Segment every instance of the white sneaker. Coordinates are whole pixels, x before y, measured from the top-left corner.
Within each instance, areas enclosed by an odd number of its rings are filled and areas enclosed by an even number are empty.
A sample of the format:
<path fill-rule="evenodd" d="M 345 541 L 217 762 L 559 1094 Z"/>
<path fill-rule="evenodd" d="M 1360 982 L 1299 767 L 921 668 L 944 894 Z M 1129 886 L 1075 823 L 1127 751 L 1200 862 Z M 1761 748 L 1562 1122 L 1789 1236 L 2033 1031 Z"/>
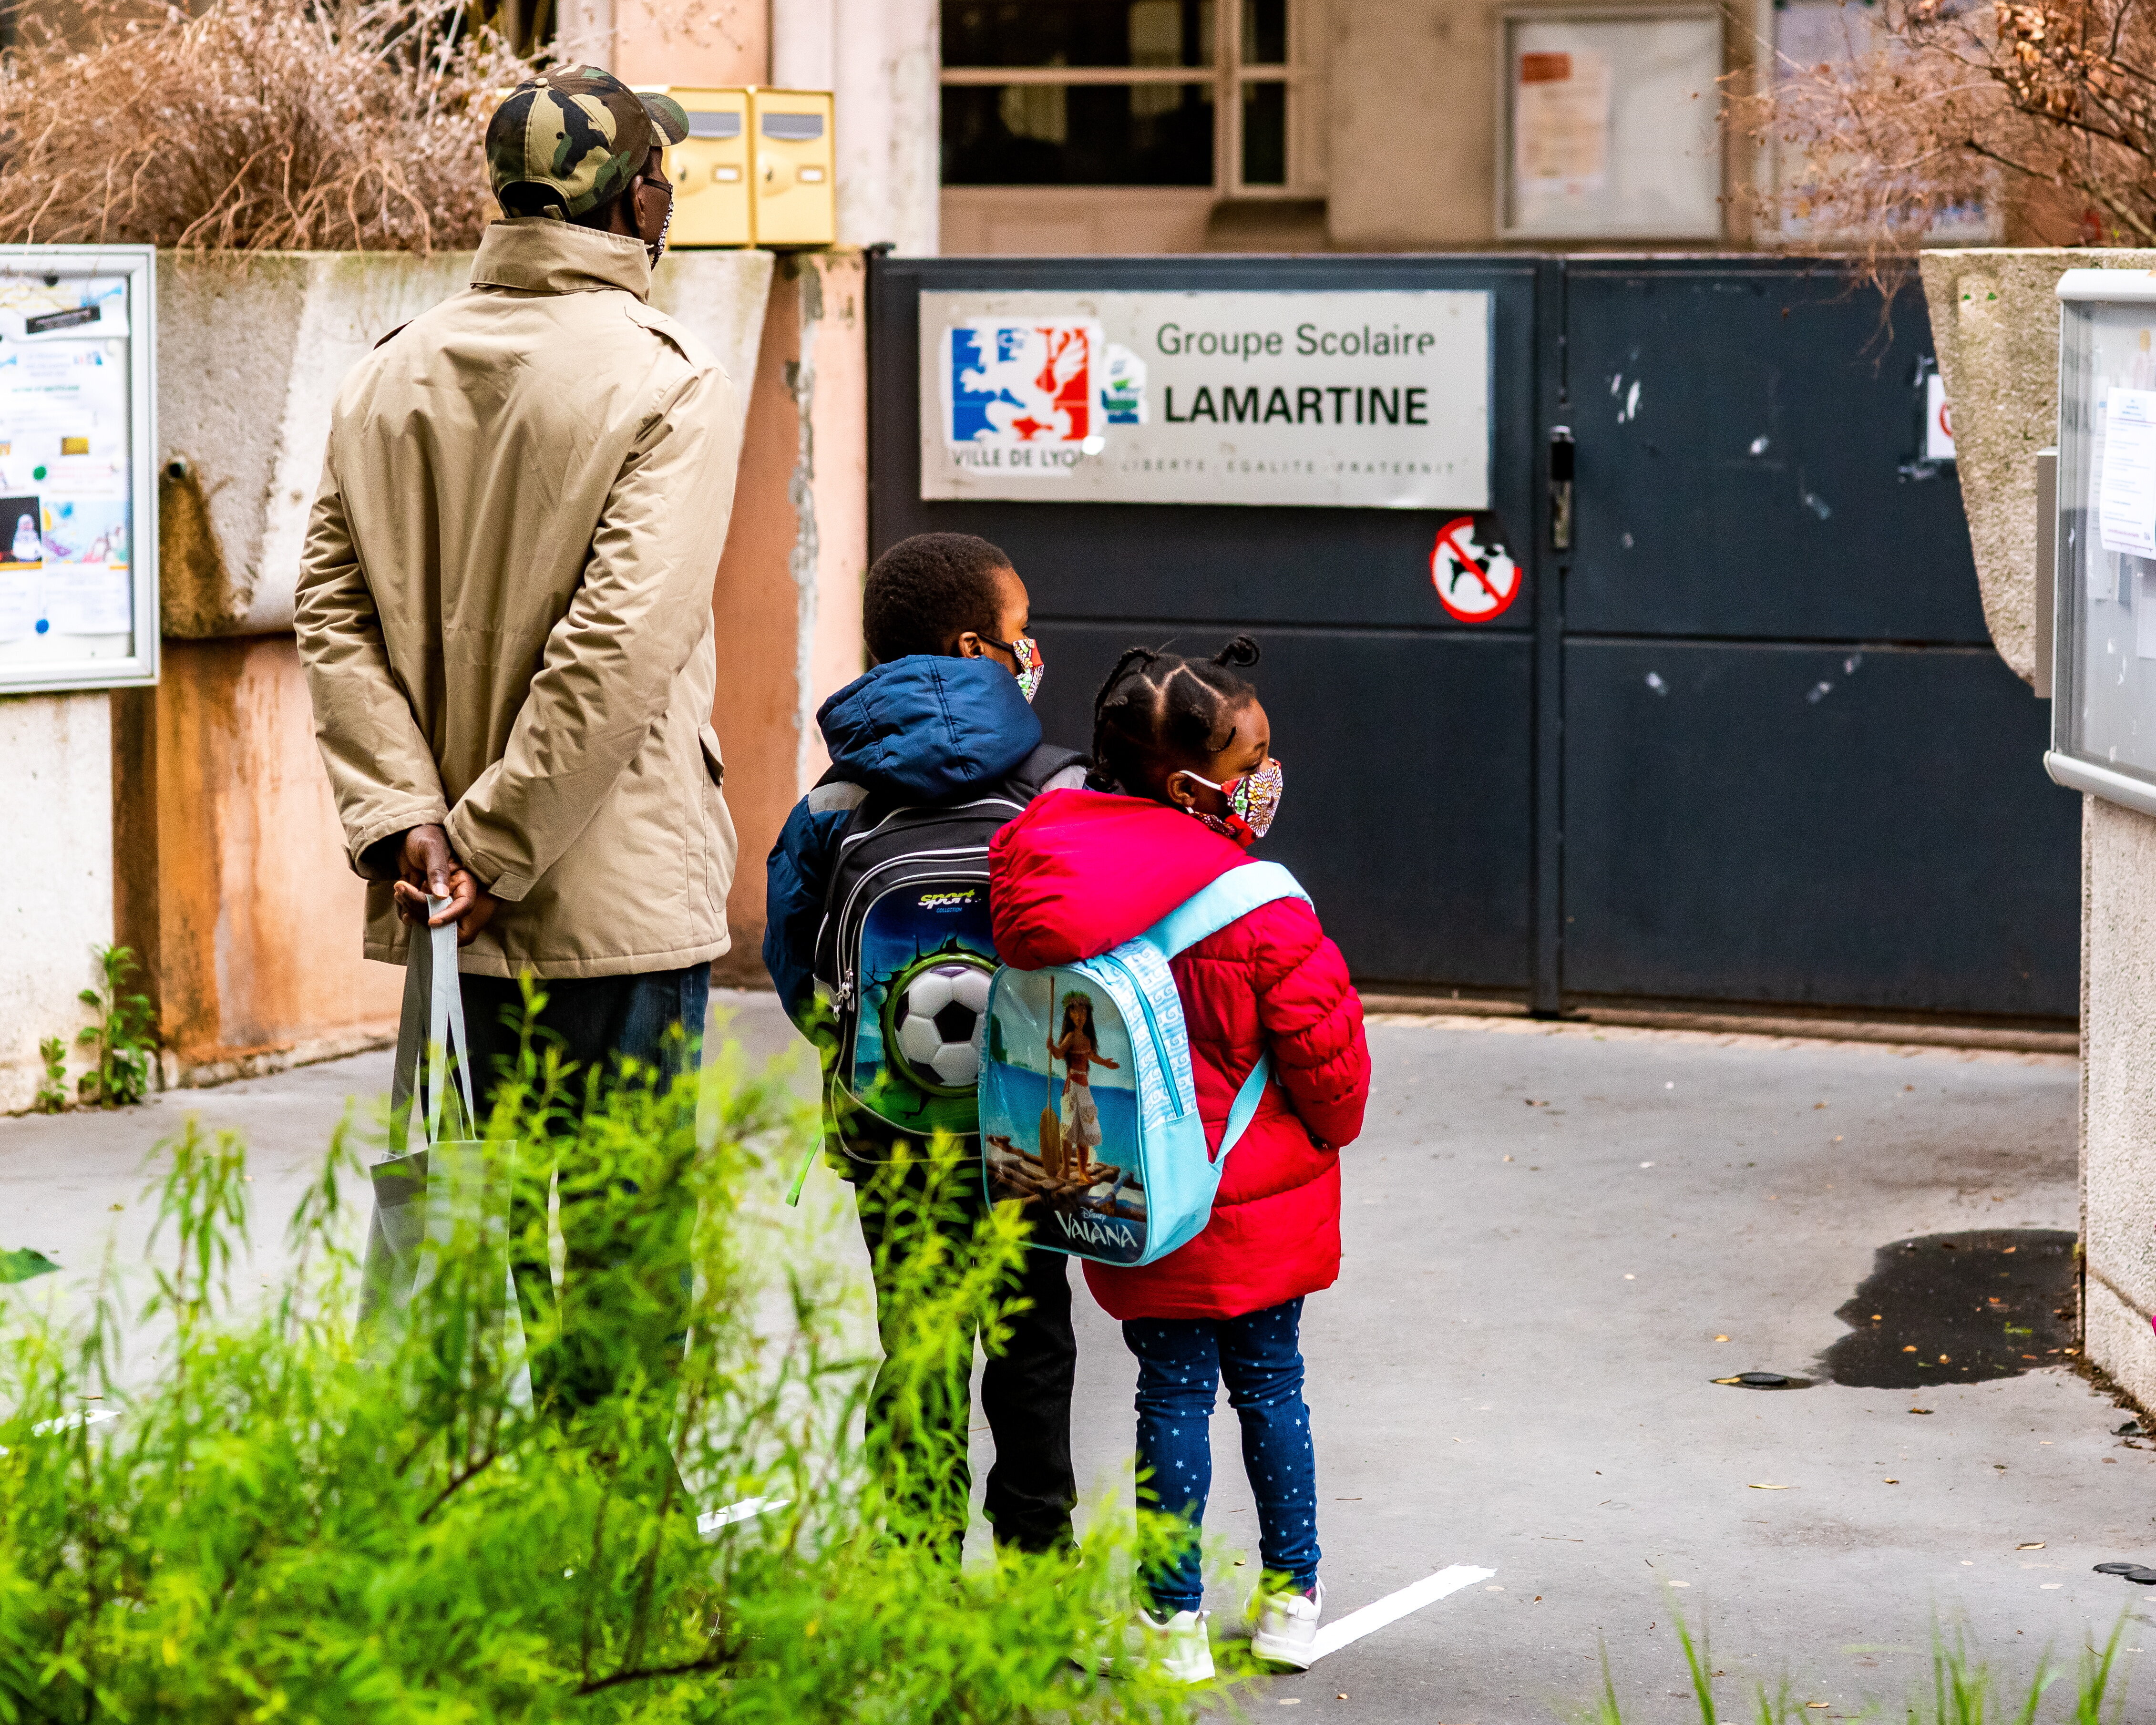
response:
<path fill-rule="evenodd" d="M 1259 1659 L 1302 1671 L 1314 1662 L 1316 1640 L 1323 1604 L 1323 1589 L 1321 1579 L 1309 1596 L 1298 1592 L 1254 1593 L 1247 1615 L 1252 1652 Z"/>
<path fill-rule="evenodd" d="M 1173 1680 L 1187 1684 L 1202 1683 L 1214 1677 L 1215 1671 L 1208 1626 L 1209 1613 L 1183 1609 L 1163 1620 L 1142 1609 L 1136 1611 L 1126 1631 L 1126 1654 L 1129 1662 L 1156 1666 Z"/>

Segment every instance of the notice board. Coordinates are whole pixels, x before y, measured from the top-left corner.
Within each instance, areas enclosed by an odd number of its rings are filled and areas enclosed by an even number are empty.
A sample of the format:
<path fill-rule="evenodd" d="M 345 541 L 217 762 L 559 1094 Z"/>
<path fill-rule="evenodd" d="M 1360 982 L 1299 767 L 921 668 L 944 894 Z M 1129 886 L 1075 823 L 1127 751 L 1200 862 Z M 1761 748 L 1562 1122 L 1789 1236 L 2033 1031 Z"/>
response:
<path fill-rule="evenodd" d="M 1500 32 L 1498 228 L 1507 239 L 1717 239 L 1722 235 L 1722 166 L 1720 113 L 1723 23 L 1719 8 L 1681 4 L 1660 8 L 1538 8 L 1505 14 Z"/>
<path fill-rule="evenodd" d="M 920 296 L 921 496 L 924 498 L 1483 510 L 1491 498 L 1492 302 L 1486 290 L 1199 291 L 922 292 Z"/>
<path fill-rule="evenodd" d="M 158 665 L 154 398 L 155 253 L 150 246 L 0 246 L 0 695 L 154 683 Z"/>
<path fill-rule="evenodd" d="M 2156 814 L 2156 279 L 2145 271 L 2071 270 L 2061 277 L 2059 444 L 2054 562 L 2052 738 L 2045 764 L 2056 782 Z"/>

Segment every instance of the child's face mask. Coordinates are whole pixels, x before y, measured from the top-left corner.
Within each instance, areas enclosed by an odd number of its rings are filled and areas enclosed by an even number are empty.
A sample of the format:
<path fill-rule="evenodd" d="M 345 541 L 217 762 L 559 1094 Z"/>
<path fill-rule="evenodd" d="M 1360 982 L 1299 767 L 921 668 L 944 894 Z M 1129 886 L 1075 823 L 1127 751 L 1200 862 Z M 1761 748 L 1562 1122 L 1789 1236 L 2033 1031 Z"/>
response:
<path fill-rule="evenodd" d="M 1045 674 L 1045 660 L 1038 644 L 1029 636 L 1021 635 L 1010 642 L 998 641 L 983 636 L 983 640 L 1010 654 L 1018 667 L 1015 675 L 1022 696 L 1029 705 L 1034 701 Z"/>
<path fill-rule="evenodd" d="M 1217 784 L 1186 769 L 1186 777 L 1222 793 L 1228 811 L 1224 819 L 1196 811 L 1207 823 L 1245 844 L 1265 836 L 1276 819 L 1283 791 L 1284 768 L 1278 758 L 1270 757 L 1253 772 Z"/>

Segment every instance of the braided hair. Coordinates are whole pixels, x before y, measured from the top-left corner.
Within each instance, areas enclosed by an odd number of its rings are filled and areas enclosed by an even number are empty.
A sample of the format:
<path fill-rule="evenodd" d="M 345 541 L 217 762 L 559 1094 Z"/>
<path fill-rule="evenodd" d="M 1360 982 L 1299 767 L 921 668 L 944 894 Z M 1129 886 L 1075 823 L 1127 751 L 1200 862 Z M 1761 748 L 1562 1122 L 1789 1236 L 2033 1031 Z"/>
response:
<path fill-rule="evenodd" d="M 1238 672 L 1258 663 L 1260 649 L 1249 636 L 1238 634 L 1210 659 L 1193 659 L 1142 647 L 1131 647 L 1122 654 L 1096 698 L 1092 768 L 1088 781 L 1096 788 L 1149 793 L 1171 773 L 1205 761 L 1225 747 L 1233 736 L 1235 714 L 1255 696 L 1255 689 Z"/>

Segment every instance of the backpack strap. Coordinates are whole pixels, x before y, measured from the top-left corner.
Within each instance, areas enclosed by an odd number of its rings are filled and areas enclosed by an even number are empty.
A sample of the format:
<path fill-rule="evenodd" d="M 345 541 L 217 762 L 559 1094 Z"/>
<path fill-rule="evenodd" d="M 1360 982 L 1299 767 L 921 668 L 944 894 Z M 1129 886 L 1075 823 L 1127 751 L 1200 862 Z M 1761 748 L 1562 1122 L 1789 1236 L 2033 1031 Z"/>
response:
<path fill-rule="evenodd" d="M 857 808 L 866 800 L 869 793 L 865 786 L 827 774 L 808 794 L 806 800 L 813 815 Z"/>
<path fill-rule="evenodd" d="M 1287 869 L 1276 863 L 1256 862 L 1230 868 L 1138 937 L 1158 947 L 1165 957 L 1170 958 L 1263 905 L 1292 896 L 1308 901 L 1308 896 Z"/>
<path fill-rule="evenodd" d="M 1090 765 L 1090 757 L 1081 752 L 1045 742 L 1036 746 L 1025 759 L 1004 777 L 1003 785 L 1018 802 L 1028 802 L 1048 788 L 1075 788 L 1082 783 L 1085 771 Z"/>
<path fill-rule="evenodd" d="M 1140 936 L 1170 958 L 1263 905 L 1291 896 L 1310 901 L 1290 871 L 1276 863 L 1257 862 L 1231 868 Z M 1262 1052 L 1234 1098 L 1214 1163 L 1223 1160 L 1251 1123 L 1272 1071 L 1269 1052 Z"/>
<path fill-rule="evenodd" d="M 1224 1159 L 1253 1121 L 1263 1091 L 1272 1074 L 1269 1052 L 1263 1052 L 1234 1098 L 1215 1160 Z"/>

